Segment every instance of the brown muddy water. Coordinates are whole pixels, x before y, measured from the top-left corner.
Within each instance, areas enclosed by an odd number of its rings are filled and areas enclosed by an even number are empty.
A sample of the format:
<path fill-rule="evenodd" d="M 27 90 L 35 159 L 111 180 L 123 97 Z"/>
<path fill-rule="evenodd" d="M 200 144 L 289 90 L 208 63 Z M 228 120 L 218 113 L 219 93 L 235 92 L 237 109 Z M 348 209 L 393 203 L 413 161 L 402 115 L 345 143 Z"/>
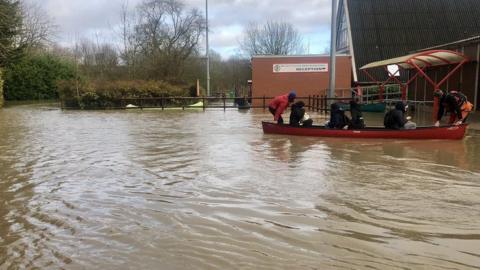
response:
<path fill-rule="evenodd" d="M 464 141 L 404 141 L 329 139 L 263 135 L 259 121 L 271 118 L 262 111 L 242 113 L 235 111 L 63 111 L 43 105 L 10 107 L 0 110 L 0 269 L 350 269 L 480 269 L 480 132 L 470 131 Z"/>

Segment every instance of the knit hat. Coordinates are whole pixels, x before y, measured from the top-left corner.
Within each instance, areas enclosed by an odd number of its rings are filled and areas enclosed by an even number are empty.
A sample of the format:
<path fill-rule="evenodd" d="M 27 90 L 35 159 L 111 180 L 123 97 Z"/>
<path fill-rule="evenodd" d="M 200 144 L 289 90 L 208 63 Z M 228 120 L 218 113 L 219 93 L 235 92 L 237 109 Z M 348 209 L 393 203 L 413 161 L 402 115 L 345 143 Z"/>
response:
<path fill-rule="evenodd" d="M 296 98 L 296 94 L 295 90 L 292 89 L 288 95 L 288 99 L 291 100 L 295 99 Z"/>

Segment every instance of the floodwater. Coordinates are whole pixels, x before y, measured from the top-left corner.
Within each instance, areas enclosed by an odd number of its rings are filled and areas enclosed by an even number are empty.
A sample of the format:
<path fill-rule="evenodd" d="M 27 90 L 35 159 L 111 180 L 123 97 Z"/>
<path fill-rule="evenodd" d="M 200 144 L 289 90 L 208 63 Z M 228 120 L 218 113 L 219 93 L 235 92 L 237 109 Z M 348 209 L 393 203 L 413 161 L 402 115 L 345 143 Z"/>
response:
<path fill-rule="evenodd" d="M 402 141 L 327 139 L 263 135 L 259 121 L 271 118 L 262 112 L 210 111 L 62 111 L 45 105 L 11 106 L 0 111 L 0 269 L 302 269 L 480 269 L 480 132 L 470 131 L 464 141 Z"/>

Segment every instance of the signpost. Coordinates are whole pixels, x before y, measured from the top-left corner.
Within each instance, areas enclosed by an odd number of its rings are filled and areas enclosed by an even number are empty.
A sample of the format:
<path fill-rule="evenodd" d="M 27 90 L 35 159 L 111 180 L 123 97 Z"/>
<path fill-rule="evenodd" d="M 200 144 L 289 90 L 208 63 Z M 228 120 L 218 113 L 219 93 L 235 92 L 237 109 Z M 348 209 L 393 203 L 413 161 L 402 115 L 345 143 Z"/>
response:
<path fill-rule="evenodd" d="M 208 17 L 208 0 L 206 0 L 206 56 L 207 68 L 206 66 L 207 72 L 207 96 L 210 96 L 210 68 L 209 49 L 209 36 Z"/>

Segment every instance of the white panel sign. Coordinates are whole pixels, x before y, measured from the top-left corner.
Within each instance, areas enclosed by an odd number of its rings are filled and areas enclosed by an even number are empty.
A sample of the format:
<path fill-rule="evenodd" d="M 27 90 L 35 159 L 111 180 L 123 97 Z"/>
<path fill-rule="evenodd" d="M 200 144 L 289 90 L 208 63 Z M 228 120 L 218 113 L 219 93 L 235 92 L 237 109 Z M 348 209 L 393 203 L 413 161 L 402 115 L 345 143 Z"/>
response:
<path fill-rule="evenodd" d="M 386 75 L 393 76 L 399 77 L 400 75 L 400 71 L 398 65 L 388 65 L 387 68 L 388 72 L 390 73 Z"/>
<path fill-rule="evenodd" d="M 273 67 L 273 73 L 277 73 L 302 72 L 328 72 L 328 64 L 326 63 L 309 63 L 307 64 L 274 64 Z"/>

